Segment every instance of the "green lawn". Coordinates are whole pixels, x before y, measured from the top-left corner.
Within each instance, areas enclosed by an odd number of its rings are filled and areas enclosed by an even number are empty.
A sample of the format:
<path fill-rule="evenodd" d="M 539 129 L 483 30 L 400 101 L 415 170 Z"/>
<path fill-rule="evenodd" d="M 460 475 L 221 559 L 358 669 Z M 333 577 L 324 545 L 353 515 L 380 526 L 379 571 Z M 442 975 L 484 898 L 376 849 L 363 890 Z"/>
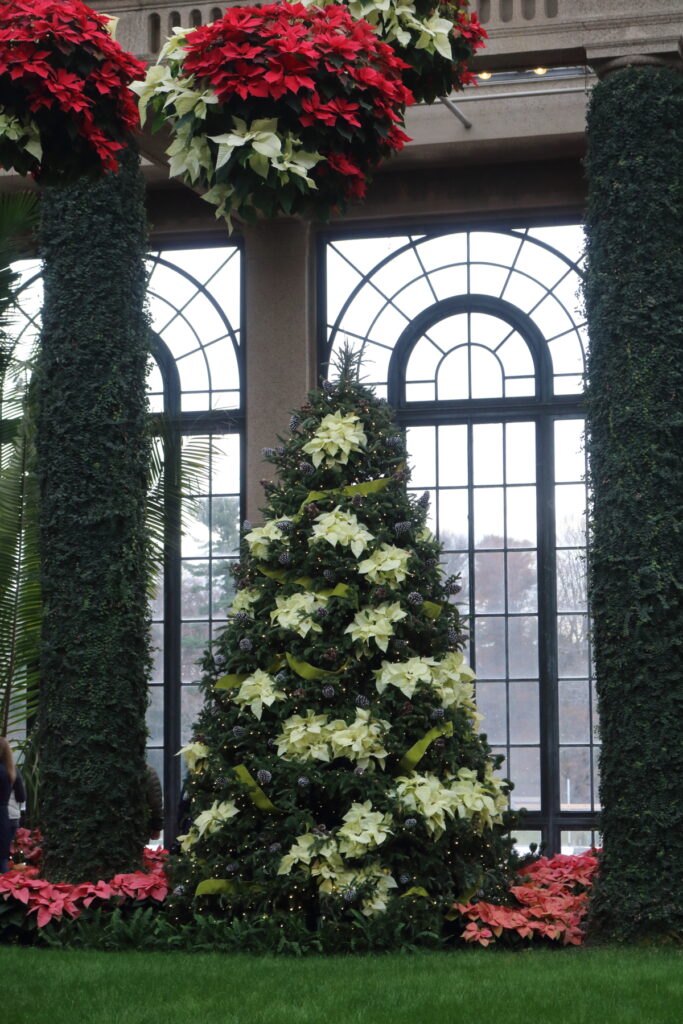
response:
<path fill-rule="evenodd" d="M 355 1024 L 498 1024 L 651 1024 L 683 1022 L 683 952 L 667 950 L 537 950 L 516 954 L 481 950 L 368 957 L 287 959 L 213 954 L 110 953 L 0 948 L 0 1014 L 3 1024 Z"/>

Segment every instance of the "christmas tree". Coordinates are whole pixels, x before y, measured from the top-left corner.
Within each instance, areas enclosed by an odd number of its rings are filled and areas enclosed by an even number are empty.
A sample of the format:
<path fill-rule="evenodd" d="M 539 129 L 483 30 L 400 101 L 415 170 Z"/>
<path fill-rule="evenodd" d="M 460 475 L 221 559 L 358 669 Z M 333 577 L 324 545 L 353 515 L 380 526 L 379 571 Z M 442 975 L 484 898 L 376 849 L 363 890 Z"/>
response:
<path fill-rule="evenodd" d="M 204 659 L 206 701 L 191 742 L 183 750 L 189 768 L 190 818 L 173 869 L 175 890 L 171 904 L 176 921 L 196 911 L 289 935 L 304 929 L 322 938 L 322 948 L 353 948 L 358 929 L 381 949 L 401 937 L 443 936 L 450 926 L 444 914 L 474 893 L 500 894 L 510 856 L 509 782 L 493 776 L 499 764 L 479 730 L 472 674 L 461 653 L 466 638 L 453 596 L 459 589 L 456 577 L 443 578 L 439 544 L 426 525 L 430 498 L 409 493 L 406 444 L 386 403 L 360 382 L 357 361 L 348 349 L 339 360 L 337 382 L 326 381 L 290 419 L 290 437 L 263 454 L 278 470 L 277 483 L 267 483 L 263 526 L 244 525 L 240 562 L 233 567 L 237 590 L 225 631 Z"/>

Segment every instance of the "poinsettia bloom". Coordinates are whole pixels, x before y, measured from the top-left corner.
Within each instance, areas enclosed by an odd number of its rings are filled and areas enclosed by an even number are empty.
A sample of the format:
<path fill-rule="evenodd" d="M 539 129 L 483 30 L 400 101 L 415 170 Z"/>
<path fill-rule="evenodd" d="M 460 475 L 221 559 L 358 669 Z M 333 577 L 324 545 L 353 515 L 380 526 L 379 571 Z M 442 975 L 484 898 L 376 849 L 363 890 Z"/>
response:
<path fill-rule="evenodd" d="M 344 633 L 349 633 L 354 641 L 366 647 L 372 639 L 382 651 L 386 652 L 389 641 L 394 634 L 393 624 L 406 617 L 407 613 L 401 608 L 399 601 L 390 603 L 383 603 L 375 607 L 364 608 L 357 612 L 352 623 L 345 629 Z"/>
<path fill-rule="evenodd" d="M 311 456 L 312 461 L 316 469 L 324 459 L 325 465 L 346 464 L 351 452 L 361 452 L 367 445 L 367 438 L 359 417 L 353 413 L 343 413 L 341 409 L 323 417 L 311 440 L 303 446 L 303 451 Z"/>
<path fill-rule="evenodd" d="M 285 692 L 277 688 L 274 678 L 267 673 L 259 669 L 245 679 L 241 684 L 239 689 L 232 699 L 237 704 L 241 706 L 248 706 L 255 717 L 261 721 L 264 706 L 269 707 L 275 702 L 285 700 L 287 696 Z"/>
<path fill-rule="evenodd" d="M 408 699 L 412 699 L 419 684 L 430 686 L 432 682 L 432 670 L 436 663 L 432 658 L 412 657 L 403 662 L 398 663 L 383 661 L 380 669 L 374 671 L 377 690 L 380 694 L 391 684 L 400 690 Z"/>
<path fill-rule="evenodd" d="M 397 883 L 391 874 L 377 861 L 359 868 L 342 867 L 343 861 L 339 858 L 335 861 L 330 859 L 320 872 L 325 879 L 319 886 L 321 892 L 337 895 L 353 891 L 360 887 L 367 888 L 369 883 L 371 887 L 370 894 L 365 896 L 361 903 L 361 913 L 368 917 L 386 912 L 391 890 L 397 888 Z"/>
<path fill-rule="evenodd" d="M 297 864 L 309 865 L 314 858 L 325 856 L 329 853 L 333 853 L 335 848 L 334 840 L 330 837 L 324 837 L 311 832 L 299 836 L 290 848 L 289 852 L 282 857 L 278 870 L 278 875 L 289 874 L 293 866 Z"/>
<path fill-rule="evenodd" d="M 381 584 L 385 583 L 396 584 L 404 581 L 408 576 L 407 565 L 412 555 L 411 551 L 385 542 L 366 559 L 360 562 L 357 568 L 359 573 L 367 575 L 368 580 L 374 583 Z"/>
<path fill-rule="evenodd" d="M 198 838 L 211 835 L 220 830 L 224 824 L 238 814 L 238 809 L 233 800 L 229 800 L 221 802 L 215 800 L 210 808 L 200 813 L 193 823 L 197 831 Z"/>
<path fill-rule="evenodd" d="M 423 818 L 428 831 L 437 838 L 445 832 L 447 817 L 453 817 L 453 799 L 450 791 L 437 776 L 429 772 L 422 774 L 411 772 L 409 776 L 396 778 L 396 796 L 405 809 Z"/>
<path fill-rule="evenodd" d="M 283 722 L 281 732 L 276 738 L 278 755 L 286 760 L 305 760 L 316 759 L 328 762 L 332 759 L 327 728 L 328 722 L 328 715 L 317 715 L 310 709 L 305 717 L 298 714 L 292 716 Z"/>
<path fill-rule="evenodd" d="M 464 661 L 464 655 L 460 652 L 451 652 L 440 661 L 435 663 L 432 672 L 432 682 L 434 689 L 441 699 L 441 703 L 444 708 L 464 707 L 469 712 L 469 716 L 477 726 L 481 722 L 482 716 L 477 710 L 475 699 L 475 692 L 473 682 L 475 675 L 471 668 Z"/>
<path fill-rule="evenodd" d="M 335 720 L 326 727 L 325 733 L 333 757 L 344 757 L 355 762 L 359 768 L 369 768 L 374 758 L 383 768 L 388 753 L 383 744 L 384 739 L 390 728 L 388 721 L 373 719 L 368 709 L 357 709 L 355 720 L 348 725 L 344 720 Z"/>
<path fill-rule="evenodd" d="M 324 607 L 328 600 L 326 596 L 304 591 L 285 597 L 277 596 L 276 601 L 276 608 L 270 612 L 271 621 L 276 622 L 281 628 L 293 630 L 303 637 L 307 636 L 309 632 L 322 632 L 322 626 L 312 617 L 317 608 Z"/>
<path fill-rule="evenodd" d="M 277 520 L 272 520 L 267 522 L 261 527 L 256 527 L 246 534 L 244 538 L 250 548 L 252 555 L 256 558 L 268 558 L 271 541 L 287 541 L 282 532 L 277 526 Z"/>
<path fill-rule="evenodd" d="M 502 816 L 507 807 L 507 797 L 501 790 L 502 783 L 489 774 L 485 782 L 481 783 L 473 769 L 461 768 L 448 787 L 452 797 L 452 810 L 459 818 L 475 819 L 479 828 L 490 827 L 502 820 Z"/>
<path fill-rule="evenodd" d="M 363 856 L 367 851 L 382 844 L 392 832 L 390 826 L 392 822 L 391 815 L 372 810 L 372 802 L 369 800 L 362 803 L 354 802 L 343 817 L 344 824 L 338 829 L 336 835 L 340 852 L 346 856 L 355 857 Z"/>
<path fill-rule="evenodd" d="M 261 595 L 261 591 L 256 588 L 245 588 L 237 591 L 230 605 L 229 614 L 232 615 L 242 611 L 250 612 L 253 604 Z"/>
<path fill-rule="evenodd" d="M 338 544 L 349 547 L 357 558 L 374 538 L 374 537 L 364 525 L 359 522 L 355 514 L 344 511 L 338 506 L 330 512 L 321 514 L 316 517 L 312 531 L 312 535 L 309 539 L 309 544 L 325 541 L 334 547 Z"/>
<path fill-rule="evenodd" d="M 208 757 L 209 753 L 209 749 L 204 743 L 198 742 L 191 742 L 183 746 L 178 752 L 178 756 L 182 755 L 185 759 L 189 771 L 193 773 L 197 770 L 198 765 Z"/>

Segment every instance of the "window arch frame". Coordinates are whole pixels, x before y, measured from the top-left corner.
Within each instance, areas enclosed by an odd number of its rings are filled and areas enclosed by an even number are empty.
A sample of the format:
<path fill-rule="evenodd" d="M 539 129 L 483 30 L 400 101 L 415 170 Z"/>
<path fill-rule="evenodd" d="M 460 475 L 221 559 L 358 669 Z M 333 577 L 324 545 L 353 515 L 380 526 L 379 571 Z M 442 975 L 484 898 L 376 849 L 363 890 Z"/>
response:
<path fill-rule="evenodd" d="M 438 299 L 411 318 L 394 342 L 386 375 L 386 396 L 403 428 L 457 424 L 467 425 L 470 464 L 472 457 L 472 430 L 475 424 L 533 421 L 536 439 L 536 511 L 538 527 L 538 634 L 540 738 L 540 810 L 525 813 L 519 829 L 540 831 L 549 851 L 561 850 L 561 832 L 575 830 L 597 833 L 599 810 L 562 810 L 560 787 L 560 744 L 556 558 L 554 428 L 556 421 L 584 419 L 583 393 L 554 393 L 555 378 L 565 375 L 555 369 L 546 337 L 530 315 L 504 298 L 470 291 Z M 534 364 L 535 377 L 534 395 L 458 399 L 410 400 L 406 399 L 406 372 L 413 348 L 428 329 L 448 317 L 463 313 L 483 313 L 505 321 L 524 339 Z M 344 333 L 343 321 L 348 309 L 379 268 L 386 269 L 394 258 L 419 242 L 440 236 L 481 231 L 520 235 L 519 230 L 576 224 L 576 218 L 538 221 L 527 218 L 520 224 L 459 224 L 444 226 L 407 225 L 369 231 L 334 229 L 321 232 L 318 241 L 318 349 L 321 374 L 330 363 L 335 344 Z M 409 235 L 407 245 L 390 253 L 366 271 L 355 268 L 361 278 L 339 306 L 334 322 L 328 326 L 326 311 L 326 248 L 336 241 Z M 581 276 L 579 264 L 536 237 L 532 241 L 563 259 L 569 269 Z M 386 295 L 386 306 L 413 282 L 414 278 Z M 590 790 L 592 801 L 597 801 L 597 784 L 591 767 Z M 365 331 L 365 341 L 369 341 L 372 328 L 383 310 L 378 311 Z M 471 575 L 475 550 L 470 538 L 468 556 Z M 592 758 L 596 743 L 592 733 L 587 743 Z M 564 303 L 554 296 L 571 321 L 575 321 Z M 472 491 L 471 473 L 467 490 Z M 467 259 L 469 265 L 470 249 L 468 240 Z"/>

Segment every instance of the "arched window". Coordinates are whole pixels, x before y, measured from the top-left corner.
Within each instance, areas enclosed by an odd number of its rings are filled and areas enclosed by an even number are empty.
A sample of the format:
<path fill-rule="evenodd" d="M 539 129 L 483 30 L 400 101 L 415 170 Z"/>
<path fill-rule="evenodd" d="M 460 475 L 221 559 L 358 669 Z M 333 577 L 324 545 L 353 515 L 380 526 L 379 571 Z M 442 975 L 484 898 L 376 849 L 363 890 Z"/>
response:
<path fill-rule="evenodd" d="M 229 563 L 237 557 L 243 475 L 243 355 L 241 329 L 241 252 L 238 246 L 155 252 L 148 256 L 148 306 L 150 311 L 152 360 L 148 382 L 150 406 L 156 436 L 162 438 L 166 559 L 152 606 L 152 641 L 154 656 L 148 713 L 148 758 L 163 779 L 169 828 L 179 802 L 181 764 L 175 753 L 187 739 L 202 701 L 197 684 L 202 672 L 197 663 L 211 639 L 224 626 L 232 593 Z M 15 334 L 26 342 L 38 332 L 42 292 L 39 262 L 25 262 L 21 267 L 23 282 L 16 307 Z M 209 461 L 201 482 L 181 510 L 178 490 L 183 454 Z"/>
<path fill-rule="evenodd" d="M 181 26 L 181 14 L 177 11 L 171 11 L 169 15 L 169 31 L 171 31 L 175 28 Z"/>
<path fill-rule="evenodd" d="M 148 49 L 151 54 L 155 54 L 159 52 L 161 45 L 161 21 L 159 13 L 153 12 L 148 16 Z"/>
<path fill-rule="evenodd" d="M 202 15 L 200 9 L 192 9 L 190 16 L 190 23 L 193 28 L 200 27 L 202 24 Z"/>
<path fill-rule="evenodd" d="M 223 16 L 223 12 L 221 8 L 217 7 L 212 7 L 210 15 L 210 21 L 212 22 L 218 20 Z"/>
<path fill-rule="evenodd" d="M 432 525 L 444 544 L 446 571 L 462 573 L 463 591 L 457 598 L 470 623 L 469 657 L 477 673 L 477 697 L 490 743 L 507 758 L 503 769 L 515 782 L 513 806 L 527 808 L 519 843 L 544 838 L 551 849 L 576 849 L 592 843 L 597 805 L 596 736 L 584 571 L 586 486 L 582 439 L 582 380 L 587 339 L 581 316 L 577 313 L 582 233 L 577 225 L 550 228 L 439 232 L 369 238 L 326 236 L 324 248 L 327 315 L 321 357 L 326 363 L 345 339 L 363 354 L 365 376 L 394 407 L 407 430 L 413 468 L 411 487 L 431 494 Z"/>

